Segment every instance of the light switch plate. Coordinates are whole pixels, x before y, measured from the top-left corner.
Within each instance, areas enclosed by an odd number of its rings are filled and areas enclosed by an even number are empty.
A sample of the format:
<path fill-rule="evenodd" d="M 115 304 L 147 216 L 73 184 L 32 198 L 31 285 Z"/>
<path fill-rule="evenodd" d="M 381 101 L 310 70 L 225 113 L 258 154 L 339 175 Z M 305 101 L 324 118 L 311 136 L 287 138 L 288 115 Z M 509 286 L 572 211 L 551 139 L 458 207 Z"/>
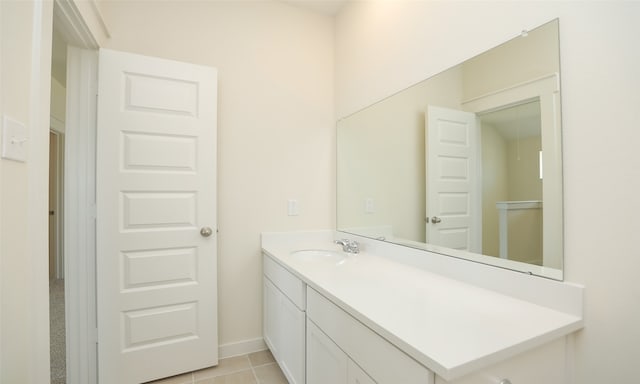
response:
<path fill-rule="evenodd" d="M 2 130 L 2 158 L 22 162 L 26 162 L 28 145 L 27 131 L 25 125 L 18 121 L 12 119 L 4 115 Z"/>

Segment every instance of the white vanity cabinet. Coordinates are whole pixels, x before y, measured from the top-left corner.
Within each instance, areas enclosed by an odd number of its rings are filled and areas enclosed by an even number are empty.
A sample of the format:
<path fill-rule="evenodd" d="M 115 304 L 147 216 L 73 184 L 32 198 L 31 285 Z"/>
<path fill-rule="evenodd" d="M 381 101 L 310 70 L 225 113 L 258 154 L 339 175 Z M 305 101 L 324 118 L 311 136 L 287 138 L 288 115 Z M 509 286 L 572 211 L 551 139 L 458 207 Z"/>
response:
<path fill-rule="evenodd" d="M 328 383 L 337 384 L 375 384 L 377 383 L 352 360 L 319 328 L 311 321 L 307 319 L 307 384 L 324 384 Z"/>
<path fill-rule="evenodd" d="M 283 267 L 265 255 L 263 259 L 264 264 L 263 289 L 264 301 L 263 308 L 264 316 L 263 325 L 264 339 L 290 384 L 305 384 L 305 333 L 306 329 L 305 318 L 305 295 L 306 285 Z"/>
<path fill-rule="evenodd" d="M 436 376 L 436 384 L 499 384 L 504 380 L 508 380 L 512 384 L 563 384 L 568 382 L 565 365 L 566 341 L 565 337 L 556 340 L 481 370 L 452 381 L 447 381 L 440 377 Z"/>
<path fill-rule="evenodd" d="M 307 384 L 347 383 L 352 384 L 398 384 L 433 384 L 435 379 L 433 373 L 336 305 L 313 289 L 307 288 Z"/>

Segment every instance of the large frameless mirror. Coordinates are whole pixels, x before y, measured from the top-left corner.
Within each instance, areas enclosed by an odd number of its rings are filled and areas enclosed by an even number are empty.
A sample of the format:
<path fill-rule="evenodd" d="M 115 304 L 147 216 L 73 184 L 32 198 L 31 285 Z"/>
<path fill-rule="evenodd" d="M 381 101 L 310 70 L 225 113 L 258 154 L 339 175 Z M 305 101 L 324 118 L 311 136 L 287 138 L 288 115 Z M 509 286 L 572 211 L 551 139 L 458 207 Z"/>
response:
<path fill-rule="evenodd" d="M 338 121 L 337 134 L 337 228 L 341 231 L 556 279 L 561 280 L 563 260 L 561 132 L 558 20 L 554 20 L 469 60 Z"/>

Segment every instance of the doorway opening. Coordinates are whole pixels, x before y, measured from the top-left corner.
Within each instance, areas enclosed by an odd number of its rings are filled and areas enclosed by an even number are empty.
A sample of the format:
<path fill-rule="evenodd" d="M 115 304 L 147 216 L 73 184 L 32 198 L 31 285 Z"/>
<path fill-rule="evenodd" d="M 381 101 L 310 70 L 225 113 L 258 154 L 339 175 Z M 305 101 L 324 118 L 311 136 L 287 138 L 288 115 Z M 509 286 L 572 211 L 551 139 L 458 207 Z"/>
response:
<path fill-rule="evenodd" d="M 61 203 L 63 173 L 61 165 L 64 148 L 63 144 L 64 136 L 60 133 L 51 130 L 50 134 L 49 203 L 49 278 L 50 310 L 50 342 L 51 384 L 66 384 L 66 345 L 65 312 L 64 258 L 62 236 L 62 215 L 63 211 Z"/>
<path fill-rule="evenodd" d="M 64 168 L 65 146 L 66 76 L 66 43 L 54 24 L 52 47 L 51 80 L 51 89 L 49 151 L 49 288 L 50 340 L 50 375 L 52 384 L 66 384 L 66 346 L 65 285 L 64 223 Z"/>

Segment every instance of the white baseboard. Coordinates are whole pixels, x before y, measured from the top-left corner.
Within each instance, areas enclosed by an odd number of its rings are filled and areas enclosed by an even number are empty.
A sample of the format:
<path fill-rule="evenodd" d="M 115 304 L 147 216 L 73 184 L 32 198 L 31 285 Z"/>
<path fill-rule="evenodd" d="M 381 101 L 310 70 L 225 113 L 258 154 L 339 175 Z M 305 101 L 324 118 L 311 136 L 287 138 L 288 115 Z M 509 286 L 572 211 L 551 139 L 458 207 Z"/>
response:
<path fill-rule="evenodd" d="M 264 350 L 268 349 L 262 337 L 233 343 L 224 344 L 219 346 L 219 358 L 226 358 L 240 355 L 244 355 L 250 353 Z"/>

